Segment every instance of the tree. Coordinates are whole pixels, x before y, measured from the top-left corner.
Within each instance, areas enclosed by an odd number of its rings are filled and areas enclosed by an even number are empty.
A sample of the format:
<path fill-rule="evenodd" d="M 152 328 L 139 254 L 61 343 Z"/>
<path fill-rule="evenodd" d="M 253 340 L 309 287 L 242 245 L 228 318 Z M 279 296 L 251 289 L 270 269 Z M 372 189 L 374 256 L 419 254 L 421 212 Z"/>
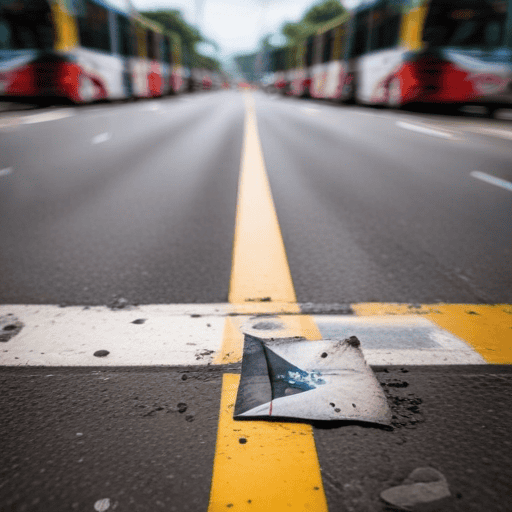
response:
<path fill-rule="evenodd" d="M 179 34 L 183 48 L 184 62 L 187 66 L 196 67 L 200 67 L 212 70 L 219 70 L 221 66 L 217 60 L 211 57 L 204 56 L 196 51 L 196 44 L 204 42 L 212 45 L 217 49 L 219 48 L 217 43 L 206 38 L 200 33 L 198 29 L 188 24 L 183 18 L 180 10 L 161 10 L 157 11 L 149 11 L 140 13 L 144 16 L 156 22 L 162 26 L 167 30 Z"/>
<path fill-rule="evenodd" d="M 289 44 L 294 45 L 299 43 L 315 32 L 318 27 L 327 22 L 345 13 L 345 9 L 338 0 L 325 0 L 320 3 L 312 7 L 305 13 L 300 21 L 296 23 L 289 22 L 284 24 L 281 30 L 283 34 L 288 40 Z"/>
<path fill-rule="evenodd" d="M 345 12 L 344 8 L 338 0 L 325 0 L 325 1 L 310 8 L 303 17 L 303 22 L 313 25 L 319 25 L 339 16 Z"/>

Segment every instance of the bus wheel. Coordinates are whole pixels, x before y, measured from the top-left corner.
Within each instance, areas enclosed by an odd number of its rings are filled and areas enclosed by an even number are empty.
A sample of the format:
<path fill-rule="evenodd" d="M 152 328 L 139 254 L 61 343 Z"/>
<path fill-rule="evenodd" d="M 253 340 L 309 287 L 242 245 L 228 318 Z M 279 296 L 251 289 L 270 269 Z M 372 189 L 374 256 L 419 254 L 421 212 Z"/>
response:
<path fill-rule="evenodd" d="M 390 82 L 388 87 L 387 102 L 388 106 L 391 108 L 401 109 L 402 105 L 402 95 L 401 86 L 399 78 L 395 77 Z"/>

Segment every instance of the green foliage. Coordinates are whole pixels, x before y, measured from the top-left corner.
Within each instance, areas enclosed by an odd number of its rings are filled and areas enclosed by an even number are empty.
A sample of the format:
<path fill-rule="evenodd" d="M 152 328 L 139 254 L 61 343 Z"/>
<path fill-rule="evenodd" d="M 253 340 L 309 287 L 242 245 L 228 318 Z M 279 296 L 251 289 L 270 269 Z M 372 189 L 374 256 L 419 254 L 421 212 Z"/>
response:
<path fill-rule="evenodd" d="M 289 44 L 294 45 L 299 44 L 310 35 L 314 33 L 321 25 L 341 15 L 347 11 L 341 4 L 339 0 L 325 0 L 320 3 L 310 8 L 299 22 L 295 23 L 285 23 L 281 30 L 283 34 L 288 40 Z"/>
<path fill-rule="evenodd" d="M 339 16 L 345 12 L 344 8 L 338 0 L 325 0 L 325 1 L 310 8 L 304 15 L 303 20 L 306 24 L 317 25 L 322 24 L 330 20 Z"/>
<path fill-rule="evenodd" d="M 212 45 L 219 50 L 218 43 L 207 39 L 200 33 L 198 29 L 188 24 L 183 18 L 180 10 L 159 10 L 157 11 L 149 11 L 140 13 L 144 16 L 156 22 L 162 26 L 167 30 L 178 34 L 181 40 L 183 48 L 183 65 L 190 67 L 199 67 L 211 70 L 220 70 L 221 66 L 217 60 L 211 57 L 207 57 L 197 52 L 195 48 L 196 44 L 204 42 Z"/>
<path fill-rule="evenodd" d="M 161 10 L 157 11 L 150 11 L 140 13 L 144 16 L 160 24 L 167 30 L 178 33 L 184 46 L 188 48 L 193 48 L 195 44 L 204 41 L 204 39 L 197 29 L 188 24 L 183 18 L 180 11 L 176 10 Z"/>
<path fill-rule="evenodd" d="M 221 66 L 219 62 L 215 59 L 211 57 L 205 56 L 200 54 L 196 54 L 196 66 L 199 68 L 205 69 L 213 71 L 221 71 Z"/>

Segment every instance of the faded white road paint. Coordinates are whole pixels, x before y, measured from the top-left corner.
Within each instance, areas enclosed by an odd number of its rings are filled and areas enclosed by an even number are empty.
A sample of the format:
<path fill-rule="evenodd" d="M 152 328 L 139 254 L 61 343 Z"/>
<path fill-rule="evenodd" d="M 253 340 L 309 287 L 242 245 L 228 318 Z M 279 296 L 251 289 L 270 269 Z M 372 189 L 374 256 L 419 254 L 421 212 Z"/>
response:
<path fill-rule="evenodd" d="M 24 124 L 32 124 L 51 121 L 56 120 L 67 118 L 73 115 L 74 113 L 72 109 L 67 109 L 65 110 L 61 110 L 39 113 L 23 117 L 21 122 Z"/>
<path fill-rule="evenodd" d="M 111 134 L 108 132 L 104 132 L 102 133 L 97 135 L 92 138 L 91 143 L 92 144 L 98 144 L 103 143 L 111 139 Z"/>
<path fill-rule="evenodd" d="M 360 340 L 363 353 L 368 364 L 373 365 L 391 365 L 474 364 L 487 364 L 482 356 L 465 342 L 427 319 L 413 315 L 395 316 L 391 317 L 379 316 L 354 317 L 350 316 L 323 316 L 314 316 L 317 325 L 324 339 L 337 338 L 344 338 L 354 335 Z"/>
<path fill-rule="evenodd" d="M 469 126 L 465 128 L 474 133 L 476 133 L 493 136 L 505 139 L 512 140 L 512 131 L 501 129 L 492 128 L 484 127 L 477 127 Z"/>
<path fill-rule="evenodd" d="M 222 347 L 225 317 L 237 312 L 232 304 L 148 305 L 115 310 L 104 307 L 65 307 L 42 305 L 0 305 L 0 317 L 10 316 L 10 322 L 15 323 L 16 319 L 23 323 L 21 331 L 7 342 L 0 344 L 0 366 L 155 366 L 204 365 L 210 363 Z M 416 315 L 388 316 L 314 315 L 314 319 L 324 339 L 345 338 L 354 335 L 360 339 L 365 360 L 372 365 L 394 364 L 401 365 L 446 364 L 485 364 L 484 359 L 465 342 L 427 319 Z M 243 325 L 246 332 L 266 337 L 270 335 L 278 337 L 281 324 L 268 317 L 262 328 L 262 316 L 254 316 L 255 310 L 242 315 L 237 325 Z M 108 350 L 110 355 L 96 358 L 93 354 L 99 350 Z M 270 321 L 276 330 L 268 331 Z M 260 324 L 260 330 L 251 327 Z"/>
<path fill-rule="evenodd" d="M 448 139 L 453 139 L 454 135 L 449 132 L 431 128 L 424 126 L 409 123 L 401 121 L 397 121 L 395 126 L 405 129 L 419 133 L 438 137 Z"/>
<path fill-rule="evenodd" d="M 472 177 L 499 187 L 512 192 L 512 182 L 507 181 L 503 179 L 478 171 L 472 171 L 470 174 Z"/>
<path fill-rule="evenodd" d="M 153 305 L 113 311 L 105 307 L 71 307 L 23 305 L 10 306 L 0 306 L 0 316 L 11 314 L 24 324 L 20 332 L 6 343 L 0 344 L 0 364 L 20 366 L 29 365 L 56 366 L 138 366 L 207 364 L 221 345 L 224 320 L 223 316 L 209 316 L 215 311 L 215 307 L 207 308 L 195 307 L 190 311 L 183 307 Z M 92 355 L 99 350 L 108 350 L 110 355 L 100 358 Z M 144 319 L 144 323 L 136 324 L 131 322 Z"/>
<path fill-rule="evenodd" d="M 315 108 L 309 107 L 301 107 L 301 110 L 308 115 L 318 115 L 320 112 L 320 110 Z"/>

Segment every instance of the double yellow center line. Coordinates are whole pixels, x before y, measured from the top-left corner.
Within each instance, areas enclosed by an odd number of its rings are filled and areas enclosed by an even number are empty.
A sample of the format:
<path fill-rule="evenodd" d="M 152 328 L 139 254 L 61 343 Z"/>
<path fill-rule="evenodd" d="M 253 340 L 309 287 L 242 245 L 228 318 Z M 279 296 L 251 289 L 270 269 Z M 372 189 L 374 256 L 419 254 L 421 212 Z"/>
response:
<path fill-rule="evenodd" d="M 257 421 L 233 421 L 233 412 L 239 380 L 239 375 L 228 374 L 223 377 L 219 423 L 209 508 L 209 512 L 240 510 L 268 512 L 290 510 L 327 512 L 327 506 L 311 425 Z M 254 99 L 250 94 L 245 94 L 245 123 L 237 207 L 232 269 L 229 299 L 239 313 L 244 313 L 249 303 L 252 310 L 264 313 L 295 313 L 278 318 L 285 328 L 279 334 L 283 336 L 303 336 L 309 339 L 321 339 L 320 334 L 312 318 L 300 314 L 265 167 L 257 126 Z M 222 350 L 214 362 L 222 364 L 240 361 L 243 351 L 243 336 L 241 327 L 248 317 L 227 317 Z"/>

